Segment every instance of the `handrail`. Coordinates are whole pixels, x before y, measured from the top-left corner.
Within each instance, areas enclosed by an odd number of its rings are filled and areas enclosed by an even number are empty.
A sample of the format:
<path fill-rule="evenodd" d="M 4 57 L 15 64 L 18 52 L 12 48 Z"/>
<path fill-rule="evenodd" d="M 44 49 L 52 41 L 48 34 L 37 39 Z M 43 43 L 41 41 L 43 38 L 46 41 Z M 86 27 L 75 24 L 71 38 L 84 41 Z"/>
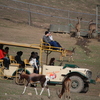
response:
<path fill-rule="evenodd" d="M 39 44 L 32 44 L 20 43 L 15 42 L 5 41 L 0 40 L 0 44 L 8 45 L 13 46 L 23 47 L 28 48 L 40 49 Z"/>

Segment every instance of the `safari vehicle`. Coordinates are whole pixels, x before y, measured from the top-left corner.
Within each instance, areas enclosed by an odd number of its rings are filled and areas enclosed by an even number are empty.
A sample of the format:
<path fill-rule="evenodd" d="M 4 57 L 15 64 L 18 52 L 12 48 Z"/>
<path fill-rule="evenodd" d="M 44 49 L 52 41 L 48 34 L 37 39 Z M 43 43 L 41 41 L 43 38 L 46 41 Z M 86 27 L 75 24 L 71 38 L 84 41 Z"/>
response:
<path fill-rule="evenodd" d="M 63 80 L 64 80 L 65 77 L 69 77 L 70 78 L 72 82 L 71 87 L 71 92 L 87 92 L 89 88 L 89 83 L 95 83 L 94 79 L 93 81 L 92 78 L 92 72 L 88 69 L 84 68 L 80 68 L 76 65 L 70 64 L 65 64 L 65 66 L 51 66 L 46 64 L 48 63 L 44 64 L 46 65 L 42 64 L 42 55 L 43 51 L 46 51 L 47 57 L 48 60 L 48 56 L 52 51 L 57 52 L 62 53 L 62 52 L 59 47 L 59 50 L 54 50 L 51 48 L 55 48 L 49 45 L 45 45 L 45 44 L 41 39 L 41 43 L 39 44 L 24 44 L 12 42 L 0 41 L 0 44 L 15 46 L 26 47 L 28 48 L 39 49 L 40 53 L 40 65 L 41 67 L 39 69 L 39 74 L 48 75 L 50 78 L 50 82 L 47 84 L 54 85 L 61 85 Z M 33 67 L 26 64 L 25 68 L 20 68 L 18 67 L 19 65 L 15 63 L 11 63 L 10 67 L 9 65 L 9 70 L 7 70 L 2 67 L 0 69 L 0 79 L 1 79 L 5 76 L 9 78 L 10 77 L 15 77 L 15 82 L 18 84 L 20 84 L 18 76 L 18 72 L 21 70 L 25 70 L 26 73 L 29 74 L 33 73 L 33 69 L 35 69 Z M 23 83 L 25 82 L 24 80 Z"/>
<path fill-rule="evenodd" d="M 51 79 L 49 84 L 57 85 L 58 84 L 62 84 L 62 80 L 63 81 L 65 77 L 69 77 L 70 78 L 72 82 L 71 87 L 71 92 L 84 92 L 86 93 L 88 91 L 89 87 L 89 83 L 95 83 L 95 81 L 91 79 L 92 77 L 92 72 L 88 69 L 84 68 L 80 68 L 76 65 L 70 64 L 65 64 L 65 66 L 53 66 L 43 65 L 43 70 L 42 74 L 44 74 L 50 76 Z"/>

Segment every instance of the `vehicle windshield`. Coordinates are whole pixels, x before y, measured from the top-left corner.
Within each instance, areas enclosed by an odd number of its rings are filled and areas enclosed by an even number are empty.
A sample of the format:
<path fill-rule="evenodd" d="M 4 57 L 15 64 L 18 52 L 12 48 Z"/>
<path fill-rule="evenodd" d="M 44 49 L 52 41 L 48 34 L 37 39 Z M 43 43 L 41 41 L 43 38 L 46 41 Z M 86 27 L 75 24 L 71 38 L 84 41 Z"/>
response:
<path fill-rule="evenodd" d="M 75 68 L 79 68 L 79 66 L 71 64 L 64 64 L 66 65 L 62 68 L 65 69 L 66 67 Z"/>

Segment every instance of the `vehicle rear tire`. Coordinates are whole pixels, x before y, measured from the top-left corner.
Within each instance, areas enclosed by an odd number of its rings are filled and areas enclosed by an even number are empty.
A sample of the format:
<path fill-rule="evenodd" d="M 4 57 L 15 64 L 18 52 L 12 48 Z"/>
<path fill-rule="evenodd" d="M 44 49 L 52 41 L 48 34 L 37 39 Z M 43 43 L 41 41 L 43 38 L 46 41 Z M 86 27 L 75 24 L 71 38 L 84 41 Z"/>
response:
<path fill-rule="evenodd" d="M 4 75 L 3 71 L 0 71 L 0 79 L 4 79 Z"/>
<path fill-rule="evenodd" d="M 78 93 L 82 91 L 84 87 L 84 82 L 81 77 L 77 76 L 71 76 L 70 78 L 72 83 L 71 84 L 71 90 L 70 88 L 71 92 L 77 92 Z"/>
<path fill-rule="evenodd" d="M 15 82 L 18 86 L 19 84 L 19 74 L 17 73 L 14 79 Z"/>
<path fill-rule="evenodd" d="M 18 73 L 17 73 L 14 80 L 16 81 L 14 82 L 18 85 L 26 85 L 27 81 L 25 79 L 19 80 L 19 76 L 20 77 Z"/>

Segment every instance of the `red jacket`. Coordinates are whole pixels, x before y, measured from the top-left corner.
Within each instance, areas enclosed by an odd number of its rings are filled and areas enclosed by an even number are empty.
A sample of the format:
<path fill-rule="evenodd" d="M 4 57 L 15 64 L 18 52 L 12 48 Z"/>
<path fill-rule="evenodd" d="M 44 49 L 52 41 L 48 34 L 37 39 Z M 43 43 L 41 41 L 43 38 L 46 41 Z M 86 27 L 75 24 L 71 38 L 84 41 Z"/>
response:
<path fill-rule="evenodd" d="M 1 48 L 0 50 L 0 59 L 4 58 L 5 57 L 5 53 Z"/>

